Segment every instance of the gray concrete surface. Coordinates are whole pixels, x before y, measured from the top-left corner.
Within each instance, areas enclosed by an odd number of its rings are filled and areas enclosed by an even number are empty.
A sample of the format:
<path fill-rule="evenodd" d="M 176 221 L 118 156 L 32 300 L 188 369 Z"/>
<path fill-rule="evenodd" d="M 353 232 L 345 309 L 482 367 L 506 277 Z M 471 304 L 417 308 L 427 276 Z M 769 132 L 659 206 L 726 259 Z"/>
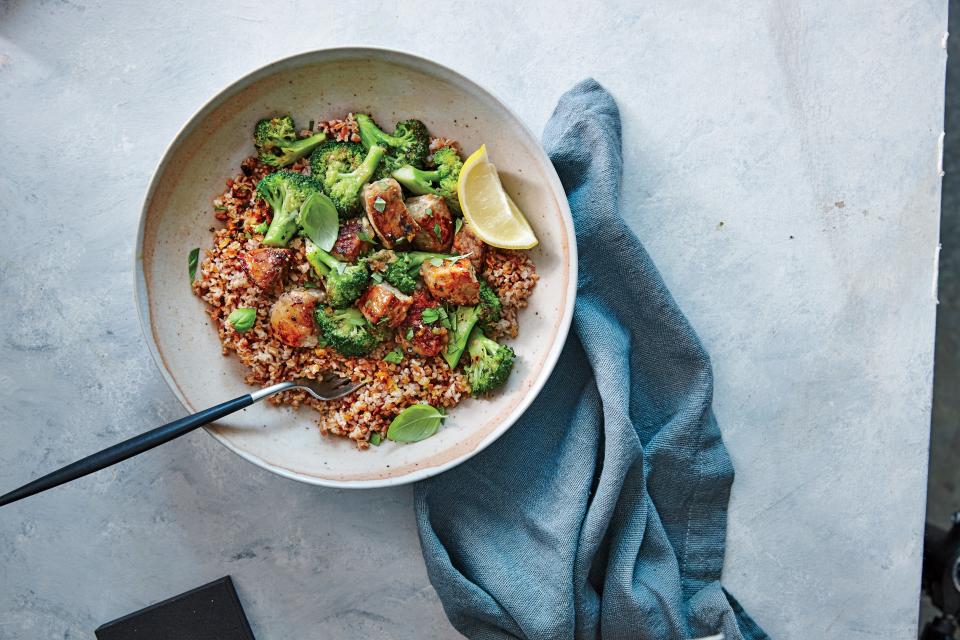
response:
<path fill-rule="evenodd" d="M 935 308 L 932 290 L 939 207 L 937 140 L 942 128 L 945 2 L 733 2 L 609 2 L 602 6 L 540 2 L 448 3 L 404 9 L 394 2 L 352 3 L 347 10 L 292 2 L 270 10 L 262 3 L 104 3 L 81 0 L 19 2 L 0 2 L 0 201 L 5 225 L 0 240 L 0 486 L 9 486 L 182 413 L 146 354 L 132 303 L 131 254 L 141 198 L 153 167 L 177 129 L 203 101 L 237 76 L 280 56 L 319 47 L 363 43 L 404 48 L 449 64 L 497 92 L 539 131 L 561 92 L 583 76 L 594 75 L 618 97 L 624 118 L 628 215 L 713 356 L 717 375 L 716 409 L 738 473 L 731 504 L 725 583 L 776 638 L 911 638 L 915 633 L 927 454 Z M 303 486 L 261 472 L 198 433 L 126 464 L 0 511 L 0 638 L 81 638 L 101 622 L 224 574 L 232 574 L 259 638 L 455 638 L 424 575 L 413 525 L 409 489 L 350 493 Z"/>
<path fill-rule="evenodd" d="M 945 529 L 949 527 L 951 514 L 960 510 L 960 396 L 960 261 L 960 34 L 960 0 L 950 0 L 949 30 L 954 34 L 948 41 L 948 55 L 944 128 L 946 132 L 943 167 L 945 172 L 942 186 L 940 267 L 935 359 L 935 366 L 927 506 L 927 521 Z M 921 626 L 937 613 L 925 598 L 921 608 Z"/>
<path fill-rule="evenodd" d="M 928 519 L 945 528 L 952 513 L 960 509 L 960 476 L 957 461 L 960 454 L 960 396 L 957 392 L 960 384 L 960 93 L 960 34 L 947 41 L 951 58 L 947 68 L 944 168 L 941 231 L 942 248 L 940 258 L 939 293 L 940 302 L 937 315 L 936 359 L 928 504 Z M 960 33 L 960 2 L 952 1 L 951 7 L 950 27 L 956 35 Z"/>

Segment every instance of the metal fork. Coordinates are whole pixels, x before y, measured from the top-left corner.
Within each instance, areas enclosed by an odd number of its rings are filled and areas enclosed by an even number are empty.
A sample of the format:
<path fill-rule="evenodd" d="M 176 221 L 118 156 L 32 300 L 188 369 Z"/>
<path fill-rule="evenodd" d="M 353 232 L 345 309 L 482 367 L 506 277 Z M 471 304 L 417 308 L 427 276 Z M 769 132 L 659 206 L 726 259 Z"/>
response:
<path fill-rule="evenodd" d="M 363 385 L 338 376 L 329 375 L 319 380 L 302 378 L 273 385 L 182 418 L 136 436 L 56 470 L 0 497 L 0 507 L 10 503 L 87 475 L 139 454 L 176 438 L 282 391 L 302 389 L 318 400 L 325 401 L 343 397 L 355 391 Z"/>

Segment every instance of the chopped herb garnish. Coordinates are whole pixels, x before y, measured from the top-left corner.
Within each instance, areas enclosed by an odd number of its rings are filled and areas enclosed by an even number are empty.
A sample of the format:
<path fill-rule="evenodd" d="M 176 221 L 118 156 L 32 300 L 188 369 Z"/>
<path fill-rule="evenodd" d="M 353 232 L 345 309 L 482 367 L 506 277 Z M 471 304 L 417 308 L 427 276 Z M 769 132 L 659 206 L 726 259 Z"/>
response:
<path fill-rule="evenodd" d="M 377 272 L 373 272 L 369 275 L 373 281 L 377 283 L 382 283 L 383 281 L 383 276 L 381 273 Z"/>
<path fill-rule="evenodd" d="M 190 283 L 194 282 L 198 263 L 200 248 L 193 248 L 188 255 L 188 271 Z"/>
<path fill-rule="evenodd" d="M 385 210 L 386 206 L 386 202 L 381 196 L 377 196 L 375 200 L 373 205 L 376 210 L 381 213 Z"/>
<path fill-rule="evenodd" d="M 427 216 L 432 215 L 433 211 L 432 212 L 432 208 L 429 207 L 425 209 L 424 214 Z"/>
<path fill-rule="evenodd" d="M 425 324 L 431 324 L 435 322 L 441 318 L 440 314 L 437 308 L 433 307 L 428 307 L 423 309 L 422 314 L 422 319 Z"/>
<path fill-rule="evenodd" d="M 370 444 L 375 446 L 379 446 L 382 441 L 382 437 L 379 432 L 375 432 L 370 435 L 369 440 Z"/>
<path fill-rule="evenodd" d="M 247 331 L 253 327 L 256 319 L 256 310 L 252 308 L 237 308 L 229 315 L 227 320 L 233 327 L 236 331 L 242 333 Z"/>
<path fill-rule="evenodd" d="M 441 228 L 439 224 L 435 222 L 434 228 L 434 232 L 439 241 L 440 239 L 441 241 L 442 237 Z"/>
<path fill-rule="evenodd" d="M 456 222 L 455 223 L 455 234 L 459 233 L 463 225 L 463 221 L 462 218 L 457 218 Z"/>
<path fill-rule="evenodd" d="M 404 337 L 408 340 L 412 340 L 414 333 L 413 327 L 409 327 Z"/>
<path fill-rule="evenodd" d="M 214 207 L 215 211 L 226 211 L 227 209 L 228 208 L 224 205 L 215 205 Z"/>
<path fill-rule="evenodd" d="M 357 232 L 357 238 L 364 242 L 371 243 L 375 242 L 373 238 L 365 231 Z"/>
<path fill-rule="evenodd" d="M 399 364 L 403 359 L 403 353 L 400 348 L 396 348 L 384 356 L 383 361 L 394 364 Z"/>

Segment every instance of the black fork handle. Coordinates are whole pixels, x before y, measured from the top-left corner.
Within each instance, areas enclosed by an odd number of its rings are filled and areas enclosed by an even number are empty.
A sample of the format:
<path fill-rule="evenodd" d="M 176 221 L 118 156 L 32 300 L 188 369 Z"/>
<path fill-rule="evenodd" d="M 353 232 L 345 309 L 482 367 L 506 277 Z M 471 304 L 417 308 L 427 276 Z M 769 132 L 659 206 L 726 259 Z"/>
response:
<path fill-rule="evenodd" d="M 6 494 L 0 497 L 0 506 L 5 505 L 87 475 L 132 457 L 177 438 L 207 424 L 251 405 L 255 400 L 251 394 L 247 394 L 169 423 L 128 439 L 63 467 Z"/>

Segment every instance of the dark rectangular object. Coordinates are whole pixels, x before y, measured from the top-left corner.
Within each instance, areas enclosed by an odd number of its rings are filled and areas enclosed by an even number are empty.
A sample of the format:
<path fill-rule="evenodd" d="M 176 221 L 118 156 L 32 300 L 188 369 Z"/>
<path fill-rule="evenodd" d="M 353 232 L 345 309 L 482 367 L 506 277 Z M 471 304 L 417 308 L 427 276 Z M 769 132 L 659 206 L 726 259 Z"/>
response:
<path fill-rule="evenodd" d="M 100 626 L 95 632 L 98 640 L 255 640 L 230 577 L 220 579 Z"/>

